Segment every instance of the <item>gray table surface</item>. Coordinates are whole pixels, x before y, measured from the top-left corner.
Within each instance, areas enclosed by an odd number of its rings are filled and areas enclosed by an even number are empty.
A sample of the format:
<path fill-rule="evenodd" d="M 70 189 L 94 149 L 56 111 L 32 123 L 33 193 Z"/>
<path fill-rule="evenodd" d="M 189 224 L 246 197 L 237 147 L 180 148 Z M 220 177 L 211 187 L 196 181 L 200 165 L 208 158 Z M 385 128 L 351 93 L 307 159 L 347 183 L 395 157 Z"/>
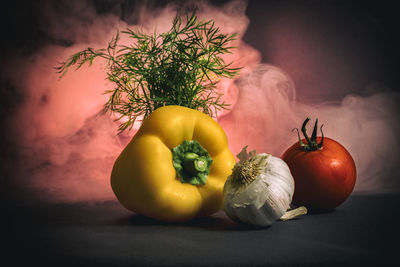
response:
<path fill-rule="evenodd" d="M 393 265 L 398 249 L 399 232 L 397 217 L 399 213 L 399 195 L 379 195 L 371 196 L 353 195 L 342 205 L 332 212 L 307 215 L 295 220 L 276 223 L 270 227 L 261 229 L 250 228 L 233 223 L 222 211 L 210 217 L 195 220 L 189 223 L 175 224 L 162 223 L 142 216 L 133 214 L 123 208 L 116 202 L 109 202 L 94 204 L 51 205 L 41 204 L 26 204 L 6 209 L 6 232 L 7 244 L 3 259 L 12 266 L 37 264 L 49 266 L 135 266 L 140 265 L 173 266 L 238 266 L 260 265 L 277 266 L 301 266 L 318 265 L 327 266 L 350 265 Z"/>

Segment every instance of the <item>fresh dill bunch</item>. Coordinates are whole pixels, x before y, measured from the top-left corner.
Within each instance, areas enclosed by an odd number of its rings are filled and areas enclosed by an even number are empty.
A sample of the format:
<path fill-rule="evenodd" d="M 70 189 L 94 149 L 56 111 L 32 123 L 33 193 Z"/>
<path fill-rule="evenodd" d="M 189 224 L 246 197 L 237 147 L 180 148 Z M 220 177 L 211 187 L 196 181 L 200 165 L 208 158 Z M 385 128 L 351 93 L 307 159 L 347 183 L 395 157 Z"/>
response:
<path fill-rule="evenodd" d="M 198 110 L 214 117 L 219 109 L 227 109 L 229 105 L 224 102 L 216 90 L 216 85 L 222 77 L 233 78 L 237 76 L 240 69 L 231 67 L 231 63 L 225 63 L 221 56 L 226 53 L 231 53 L 232 46 L 228 46 L 229 42 L 236 39 L 236 34 L 228 35 L 222 34 L 212 20 L 206 21 L 199 21 L 194 11 L 191 16 L 186 16 L 186 23 L 178 15 L 174 18 L 172 28 L 165 33 L 148 35 L 138 30 L 134 31 L 130 29 L 120 32 L 129 36 L 133 41 L 129 46 L 118 45 L 120 38 L 119 31 L 112 39 L 106 48 L 96 50 L 89 48 L 74 54 L 55 69 L 63 76 L 71 66 L 75 65 L 77 70 L 86 63 L 91 65 L 95 58 L 104 58 L 107 63 L 107 79 L 115 84 L 115 88 L 104 93 L 110 95 L 102 111 L 115 113 L 118 120 L 125 119 L 118 128 L 120 132 L 131 128 L 136 120 L 145 118 L 157 108 L 168 105 L 179 105 Z"/>

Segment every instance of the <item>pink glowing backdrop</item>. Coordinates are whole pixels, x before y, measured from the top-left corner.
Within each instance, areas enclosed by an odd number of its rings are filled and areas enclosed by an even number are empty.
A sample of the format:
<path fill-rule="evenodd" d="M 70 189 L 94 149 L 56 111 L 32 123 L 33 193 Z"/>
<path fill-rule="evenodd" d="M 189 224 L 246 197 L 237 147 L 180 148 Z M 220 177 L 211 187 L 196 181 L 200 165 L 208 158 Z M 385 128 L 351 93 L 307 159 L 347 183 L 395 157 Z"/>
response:
<path fill-rule="evenodd" d="M 54 45 L 44 47 L 28 59 L 15 56 L 7 71 L 13 85 L 26 96 L 15 117 L 12 131 L 19 146 L 20 170 L 19 177 L 21 184 L 41 192 L 44 199 L 56 202 L 101 201 L 114 199 L 109 183 L 109 176 L 115 158 L 134 134 L 135 130 L 117 136 L 117 125 L 111 115 L 98 115 L 106 99 L 102 93 L 113 86 L 105 80 L 104 66 L 100 60 L 89 68 L 84 68 L 76 72 L 71 70 L 64 78 L 60 79 L 54 69 L 58 62 L 64 60 L 73 53 L 88 47 L 103 48 L 118 29 L 140 26 L 144 31 L 164 31 L 169 28 L 177 8 L 172 5 L 157 10 L 141 9 L 137 25 L 128 25 L 117 16 L 110 14 L 98 15 L 92 5 L 84 1 L 71 4 L 65 1 L 67 12 L 60 13 L 49 4 L 42 9 L 43 27 L 47 33 L 55 38 L 62 36 L 74 40 L 74 45 L 67 47 Z M 394 151 L 400 146 L 396 136 L 398 129 L 395 112 L 398 95 L 390 91 L 384 91 L 379 88 L 368 87 L 366 96 L 355 95 L 350 89 L 343 89 L 347 94 L 341 101 L 305 103 L 296 100 L 296 86 L 288 73 L 278 67 L 262 62 L 260 53 L 241 40 L 251 20 L 245 15 L 246 3 L 242 1 L 236 1 L 217 7 L 206 4 L 198 4 L 198 14 L 200 18 L 213 19 L 224 33 L 239 33 L 239 38 L 234 44 L 237 48 L 228 59 L 243 68 L 240 78 L 235 83 L 225 80 L 221 81 L 220 88 L 227 102 L 232 104 L 232 110 L 220 113 L 217 119 L 226 132 L 231 150 L 236 155 L 244 145 L 261 152 L 266 152 L 278 156 L 297 139 L 291 128 L 300 126 L 306 116 L 319 119 L 324 125 L 325 134 L 343 144 L 353 156 L 356 161 L 358 176 L 355 193 L 378 193 L 393 190 L 395 183 L 385 177 L 394 170 L 399 162 Z M 264 34 L 279 35 L 286 30 L 277 28 Z M 276 45 L 286 46 L 291 45 L 275 37 Z M 313 93 L 302 90 L 302 100 Z"/>

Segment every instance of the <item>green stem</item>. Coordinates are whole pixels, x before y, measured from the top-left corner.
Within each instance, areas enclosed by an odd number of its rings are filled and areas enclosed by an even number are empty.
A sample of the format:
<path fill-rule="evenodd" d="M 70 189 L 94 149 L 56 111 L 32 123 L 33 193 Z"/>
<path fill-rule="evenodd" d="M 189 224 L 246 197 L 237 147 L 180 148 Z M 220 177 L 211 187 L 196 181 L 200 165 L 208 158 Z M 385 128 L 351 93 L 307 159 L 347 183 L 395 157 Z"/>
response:
<path fill-rule="evenodd" d="M 306 131 L 306 126 L 310 119 L 308 116 L 303 123 L 301 129 L 302 132 L 306 141 L 306 143 L 304 143 L 301 139 L 298 129 L 296 128 L 291 131 L 296 130 L 297 130 L 297 134 L 299 139 L 300 146 L 304 148 L 307 151 L 312 151 L 322 149 L 323 143 L 324 135 L 322 130 L 323 124 L 321 125 L 320 130 L 322 135 L 321 138 L 320 143 L 317 142 L 318 119 L 316 119 L 311 138 L 310 139 Z"/>
<path fill-rule="evenodd" d="M 181 144 L 177 146 L 172 149 L 173 165 L 182 183 L 188 183 L 194 185 L 198 185 L 205 184 L 210 171 L 212 160 L 206 149 L 201 146 L 200 143 L 194 140 L 189 141 L 185 139 Z"/>
<path fill-rule="evenodd" d="M 306 130 L 306 126 L 310 119 L 308 116 L 303 123 L 301 129 L 302 132 L 308 144 L 312 143 L 311 142 L 310 138 L 309 138 L 307 133 Z"/>
<path fill-rule="evenodd" d="M 188 172 L 193 175 L 197 175 L 199 172 L 203 172 L 207 169 L 208 165 L 208 163 L 205 157 L 202 157 L 197 154 L 192 152 L 189 152 L 185 154 L 183 162 L 184 169 Z"/>
<path fill-rule="evenodd" d="M 311 138 L 311 140 L 316 140 L 317 134 L 318 122 L 318 118 L 317 118 L 314 126 Z"/>

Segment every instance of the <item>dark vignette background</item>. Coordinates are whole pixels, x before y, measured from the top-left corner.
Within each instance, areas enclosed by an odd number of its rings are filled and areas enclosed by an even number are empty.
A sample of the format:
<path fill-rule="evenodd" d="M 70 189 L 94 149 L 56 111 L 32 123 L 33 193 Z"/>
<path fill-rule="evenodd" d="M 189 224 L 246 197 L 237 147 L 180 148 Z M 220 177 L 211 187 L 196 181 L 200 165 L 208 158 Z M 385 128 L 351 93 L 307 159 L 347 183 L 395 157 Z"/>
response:
<path fill-rule="evenodd" d="M 278 66 L 290 74 L 296 84 L 299 102 L 304 102 L 340 100 L 348 91 L 363 94 L 363 88 L 372 81 L 390 90 L 399 91 L 399 65 L 398 14 L 396 2 L 386 1 L 254 1 L 249 0 L 246 12 L 251 22 L 243 40 L 261 52 L 263 61 Z M 216 232 L 204 234 L 227 247 L 221 251 L 220 261 L 211 261 L 219 255 L 211 253 L 202 264 L 244 264 L 239 258 L 223 259 L 229 254 L 229 248 L 238 248 L 225 243 L 219 232 L 236 227 L 220 214 L 209 220 L 200 220 L 187 225 L 165 225 L 140 217 L 130 217 L 123 211 L 115 211 L 115 203 L 90 206 L 85 204 L 50 206 L 27 196 L 35 193 L 25 191 L 13 182 L 14 171 L 17 166 L 16 148 L 8 134 L 8 114 L 15 112 L 23 97 L 3 79 L 0 83 L 0 117 L 2 129 L 2 140 L 0 144 L 1 168 L 2 228 L 7 249 L 2 251 L 6 262 L 11 259 L 11 263 L 34 263 L 37 259 L 40 263 L 63 262 L 71 265 L 75 263 L 94 264 L 157 264 L 157 254 L 150 261 L 145 253 L 129 258 L 129 248 L 138 249 L 117 232 L 108 232 L 107 227 L 116 226 L 126 228 L 137 225 L 136 232 L 140 241 L 151 248 L 152 244 L 144 234 L 151 236 L 163 227 L 172 233 L 196 236 L 208 227 Z M 294 265 L 285 253 L 312 252 L 307 256 L 314 257 L 315 261 L 305 259 L 304 264 L 362 263 L 367 264 L 389 263 L 394 257 L 395 240 L 399 237 L 396 221 L 398 210 L 399 196 L 355 196 L 339 210 L 320 218 L 326 223 L 342 229 L 339 235 L 333 230 L 314 234 L 332 236 L 332 240 L 346 240 L 345 236 L 354 234 L 357 238 L 353 245 L 372 250 L 369 258 L 363 258 L 367 255 L 356 251 L 342 261 L 333 252 L 324 258 L 316 255 L 325 249 L 312 242 L 309 248 L 296 250 L 297 245 L 303 247 L 308 244 L 291 238 L 290 231 L 297 232 L 288 225 L 289 233 L 275 241 L 278 247 L 288 246 L 288 250 L 278 249 L 276 253 L 287 260 L 275 260 L 275 256 L 263 261 L 262 256 L 247 249 L 241 251 L 250 257 L 247 263 L 256 264 L 265 263 Z M 2 71 L 8 66 L 4 63 L 14 53 L 18 51 L 28 56 L 47 44 L 53 43 L 71 45 L 71 40 L 55 40 L 39 28 L 39 12 L 42 1 L 16 1 L 9 2 L 1 12 L 1 39 L 0 67 Z M 271 36 L 259 34 L 269 30 L 269 25 L 278 20 L 288 21 L 286 25 L 310 31 L 314 42 L 320 44 L 318 51 L 296 46 L 296 38 L 303 38 L 294 32 L 292 40 L 283 40 L 284 47 L 275 46 L 278 42 L 271 42 Z M 133 12 L 140 1 L 121 1 L 93 0 L 98 13 L 116 12 L 126 10 L 118 14 L 124 19 L 125 13 Z M 91 242 L 99 241 L 88 232 L 92 228 L 104 233 L 102 241 L 116 244 L 102 247 L 121 261 L 101 257 L 103 252 L 90 250 Z M 189 257 L 180 255 L 181 261 L 176 261 L 172 254 L 164 255 L 177 241 L 164 236 L 165 252 L 160 252 L 164 260 L 163 264 L 199 264 Z M 236 241 L 241 240 L 246 244 L 251 244 L 248 239 L 257 237 L 257 231 L 249 230 L 247 237 L 243 231 Z M 316 94 L 311 99 L 302 97 L 301 91 L 314 87 Z M 152 6 L 165 5 L 170 1 L 147 1 L 146 5 Z M 74 237 L 87 234 L 86 243 L 79 244 Z M 321 223 L 317 214 L 310 218 L 310 225 Z M 59 225 L 63 226 L 62 232 L 48 230 Z M 200 246 L 208 246 L 206 241 L 198 237 Z M 90 255 L 83 257 L 69 257 L 81 253 Z M 208 249 L 200 247 L 201 253 L 210 253 Z M 226 1 L 210 1 L 217 5 Z M 271 229 L 271 234 L 280 229 L 276 227 Z M 300 227 L 308 227 L 303 223 L 299 222 Z M 273 244 L 265 247 L 273 250 Z M 83 228 L 74 229 L 77 224 Z M 292 245 L 285 245 L 286 240 Z M 340 220 L 344 216 L 348 219 Z"/>

